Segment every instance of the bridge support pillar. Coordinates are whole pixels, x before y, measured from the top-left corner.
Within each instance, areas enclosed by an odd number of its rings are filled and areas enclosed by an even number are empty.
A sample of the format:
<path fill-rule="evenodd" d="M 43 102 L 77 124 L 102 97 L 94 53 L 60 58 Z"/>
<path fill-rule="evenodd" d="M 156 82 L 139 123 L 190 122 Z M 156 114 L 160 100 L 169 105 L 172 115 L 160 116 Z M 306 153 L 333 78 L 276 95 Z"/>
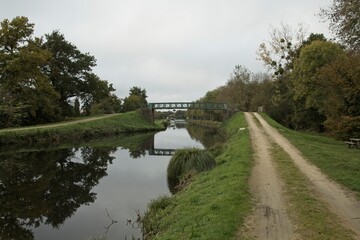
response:
<path fill-rule="evenodd" d="M 153 107 L 151 110 L 152 114 L 151 112 L 152 118 L 152 122 L 154 125 L 155 119 L 155 110 Z"/>

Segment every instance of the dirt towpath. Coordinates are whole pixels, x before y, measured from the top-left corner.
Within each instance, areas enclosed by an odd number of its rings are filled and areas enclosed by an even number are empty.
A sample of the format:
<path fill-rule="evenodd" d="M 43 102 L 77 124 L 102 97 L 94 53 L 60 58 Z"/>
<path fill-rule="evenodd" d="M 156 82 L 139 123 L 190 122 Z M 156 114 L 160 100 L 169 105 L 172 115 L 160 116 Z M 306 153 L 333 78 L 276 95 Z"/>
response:
<path fill-rule="evenodd" d="M 264 132 L 256 124 L 250 113 L 245 113 L 246 121 L 247 119 L 252 142 L 255 152 L 255 163 L 251 174 L 250 181 L 251 191 L 257 202 L 255 209 L 252 215 L 248 220 L 246 224 L 250 227 L 246 234 L 261 240 L 264 239 L 284 240 L 297 239 L 295 235 L 291 224 L 286 212 L 284 195 L 282 189 L 282 183 L 277 174 L 271 158 L 270 148 L 271 146 L 268 138 Z"/>
<path fill-rule="evenodd" d="M 39 129 L 47 128 L 51 128 L 69 125 L 81 123 L 88 122 L 96 120 L 108 118 L 118 114 L 120 113 L 117 113 L 113 114 L 108 114 L 100 116 L 96 116 L 83 119 L 76 120 L 65 122 L 56 123 L 52 124 L 40 125 L 36 126 L 24 127 L 15 128 L 5 129 L 0 130 L 0 132 L 20 131 L 24 130 Z"/>
<path fill-rule="evenodd" d="M 310 179 L 316 192 L 320 197 L 322 201 L 326 202 L 329 206 L 331 211 L 337 215 L 341 220 L 344 226 L 354 231 L 357 235 L 358 239 L 360 239 L 360 203 L 351 192 L 342 187 L 338 184 L 331 180 L 315 166 L 307 161 L 297 149 L 284 137 L 274 128 L 269 125 L 259 114 L 255 113 L 256 118 L 259 120 L 263 128 L 270 138 L 284 149 L 284 151 L 288 153 L 296 165 L 305 176 Z"/>
<path fill-rule="evenodd" d="M 255 152 L 255 162 L 250 179 L 250 184 L 252 192 L 257 201 L 255 209 L 253 213 L 247 220 L 246 224 L 248 228 L 245 235 L 259 239 L 302 239 L 294 233 L 296 228 L 290 221 L 285 208 L 286 204 L 286 200 L 283 191 L 282 182 L 277 173 L 272 160 L 270 150 L 271 142 L 277 143 L 291 158 L 302 173 L 309 179 L 312 184 L 311 188 L 314 189 L 319 198 L 328 205 L 330 210 L 338 216 L 341 221 L 342 225 L 351 230 L 356 234 L 355 239 L 360 239 L 360 203 L 355 197 L 353 193 L 331 180 L 315 166 L 307 161 L 298 150 L 284 137 L 275 129 L 268 124 L 259 114 L 254 113 L 261 126 L 255 123 L 255 119 L 251 113 L 244 113 L 248 124 L 252 142 Z"/>

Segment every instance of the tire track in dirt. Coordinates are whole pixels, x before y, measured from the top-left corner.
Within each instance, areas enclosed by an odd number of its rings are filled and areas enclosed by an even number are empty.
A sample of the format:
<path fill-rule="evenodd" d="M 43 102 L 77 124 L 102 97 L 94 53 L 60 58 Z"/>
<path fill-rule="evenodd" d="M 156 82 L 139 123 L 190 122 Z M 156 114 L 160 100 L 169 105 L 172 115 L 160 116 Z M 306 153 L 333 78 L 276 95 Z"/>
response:
<path fill-rule="evenodd" d="M 274 141 L 288 153 L 296 165 L 305 176 L 309 178 L 312 183 L 315 190 L 319 195 L 322 201 L 328 204 L 331 211 L 336 214 L 340 218 L 343 225 L 356 233 L 358 238 L 356 239 L 360 239 L 360 202 L 355 197 L 353 193 L 331 180 L 315 166 L 307 161 L 302 155 L 299 150 L 295 147 L 274 128 L 269 125 L 258 113 L 253 113 L 259 121 L 266 132 Z"/>
<path fill-rule="evenodd" d="M 256 124 L 251 114 L 249 113 L 245 113 L 246 121 L 247 119 L 252 142 L 255 152 L 255 163 L 251 175 L 250 180 L 251 191 L 257 202 L 253 213 L 247 221 L 246 225 L 250 227 L 249 231 L 245 231 L 247 236 L 249 234 L 257 239 L 266 239 L 281 240 L 296 239 L 291 223 L 286 212 L 285 205 L 286 207 L 281 180 L 278 176 L 272 160 L 270 150 L 271 146 L 267 136 Z"/>

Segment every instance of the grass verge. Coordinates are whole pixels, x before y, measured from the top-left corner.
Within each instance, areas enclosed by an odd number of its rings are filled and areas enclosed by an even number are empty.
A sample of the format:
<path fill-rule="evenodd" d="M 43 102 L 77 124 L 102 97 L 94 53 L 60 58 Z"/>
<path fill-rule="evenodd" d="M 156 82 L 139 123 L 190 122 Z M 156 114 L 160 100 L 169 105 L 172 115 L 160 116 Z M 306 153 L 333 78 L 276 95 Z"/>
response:
<path fill-rule="evenodd" d="M 347 148 L 344 142 L 333 139 L 328 137 L 295 131 L 288 129 L 276 122 L 263 113 L 262 116 L 269 124 L 275 128 L 289 140 L 293 145 L 299 149 L 306 158 L 318 167 L 324 173 L 337 182 L 345 186 L 349 189 L 356 192 L 359 200 L 360 198 L 360 149 Z"/>
<path fill-rule="evenodd" d="M 295 165 L 290 157 L 281 147 L 276 144 L 273 144 L 272 149 L 272 155 L 279 173 L 285 184 L 285 192 L 288 202 L 287 206 L 290 217 L 296 224 L 297 233 L 304 239 L 312 240 L 333 239 L 353 239 L 353 235 L 351 231 L 347 230 L 341 226 L 337 217 L 329 211 L 327 205 L 318 200 L 313 190 L 311 190 L 308 186 L 312 184 L 309 181 L 300 171 Z"/>
<path fill-rule="evenodd" d="M 228 134 L 228 139 L 225 144 L 222 153 L 216 158 L 217 166 L 213 170 L 196 175 L 188 187 L 171 197 L 162 197 L 149 205 L 149 209 L 143 221 L 145 225 L 149 226 L 148 231 L 147 239 L 230 239 L 234 238 L 239 225 L 243 223 L 245 216 L 250 212 L 252 204 L 247 182 L 249 176 L 252 163 L 251 159 L 252 155 L 251 144 L 248 131 L 238 131 L 238 128 L 247 125 L 243 113 L 238 113 L 225 124 L 225 129 Z"/>
<path fill-rule="evenodd" d="M 19 145 L 48 144 L 53 143 L 57 144 L 63 142 L 70 142 L 87 141 L 98 138 L 113 136 L 124 133 L 143 132 L 163 129 L 163 126 L 159 123 L 155 124 L 155 125 L 146 120 L 139 112 L 135 111 L 116 115 L 106 118 L 91 121 L 74 123 L 70 125 L 68 121 L 66 125 L 59 126 L 31 129 L 24 128 L 24 129 L 13 131 L 0 131 L 0 145 L 5 145 L 12 144 Z"/>

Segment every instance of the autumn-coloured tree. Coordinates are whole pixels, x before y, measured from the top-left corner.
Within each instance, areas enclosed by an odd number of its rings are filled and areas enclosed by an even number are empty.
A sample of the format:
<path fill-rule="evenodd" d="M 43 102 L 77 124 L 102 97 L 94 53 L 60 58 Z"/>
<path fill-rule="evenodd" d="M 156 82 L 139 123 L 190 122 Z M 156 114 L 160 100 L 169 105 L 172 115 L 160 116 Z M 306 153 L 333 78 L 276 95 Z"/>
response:
<path fill-rule="evenodd" d="M 320 87 L 317 80 L 317 74 L 320 68 L 328 64 L 330 64 L 337 59 L 345 55 L 345 53 L 338 44 L 330 42 L 324 41 L 315 41 L 305 47 L 301 50 L 299 58 L 295 62 L 294 70 L 292 74 L 292 83 L 294 87 L 294 99 L 299 100 L 304 99 L 306 108 L 320 108 L 321 106 L 319 98 L 323 95 L 323 91 Z"/>
<path fill-rule="evenodd" d="M 322 101 L 318 103 L 321 104 L 323 111 L 327 118 L 325 125 L 327 131 L 340 138 L 355 137 L 355 136 L 360 137 L 360 64 L 359 66 L 360 59 L 360 55 L 347 54 L 338 58 L 330 64 L 328 64 L 320 69 L 317 75 L 317 81 L 322 91 Z"/>
<path fill-rule="evenodd" d="M 294 98 L 296 108 L 294 112 L 294 120 L 297 126 L 303 128 L 310 128 L 314 130 L 323 131 L 323 123 L 326 119 L 323 108 L 325 99 L 324 98 L 324 90 L 320 85 L 317 78 L 318 71 L 324 66 L 330 64 L 338 58 L 345 54 L 345 53 L 338 44 L 326 41 L 322 41 L 316 40 L 302 48 L 299 55 L 294 64 L 294 69 L 291 75 L 293 90 L 293 100 Z"/>
<path fill-rule="evenodd" d="M 48 77 L 43 71 L 44 67 L 48 64 L 52 57 L 50 52 L 41 48 L 42 39 L 33 37 L 34 25 L 30 23 L 26 17 L 16 17 L 12 20 L 5 19 L 1 22 L 0 35 L 0 98 L 0 116 L 1 114 L 0 126 L 5 127 L 18 124 L 25 125 L 55 121 L 58 116 L 58 108 L 55 101 L 60 97 L 49 81 Z"/>

